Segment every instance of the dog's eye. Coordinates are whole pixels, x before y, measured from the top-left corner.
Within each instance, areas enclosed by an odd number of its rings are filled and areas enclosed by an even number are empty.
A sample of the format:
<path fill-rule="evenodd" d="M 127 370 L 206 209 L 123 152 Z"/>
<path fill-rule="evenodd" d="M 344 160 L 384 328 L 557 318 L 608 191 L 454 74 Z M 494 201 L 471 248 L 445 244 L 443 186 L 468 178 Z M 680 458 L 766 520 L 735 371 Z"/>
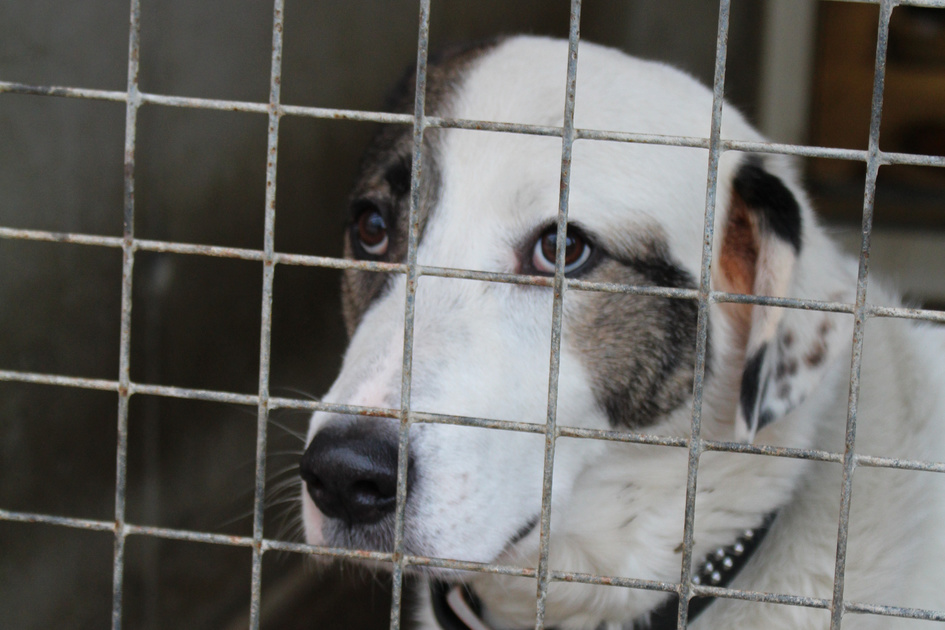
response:
<path fill-rule="evenodd" d="M 370 256 L 379 257 L 384 255 L 387 251 L 389 243 L 387 222 L 377 207 L 369 206 L 358 215 L 353 231 L 353 235 L 361 249 Z"/>
<path fill-rule="evenodd" d="M 566 242 L 564 274 L 568 274 L 575 271 L 582 267 L 589 259 L 593 249 L 581 232 L 573 227 L 568 227 Z M 553 274 L 555 270 L 555 261 L 557 234 L 556 226 L 551 226 L 542 233 L 535 245 L 533 251 L 532 262 L 536 270 L 543 273 Z"/>

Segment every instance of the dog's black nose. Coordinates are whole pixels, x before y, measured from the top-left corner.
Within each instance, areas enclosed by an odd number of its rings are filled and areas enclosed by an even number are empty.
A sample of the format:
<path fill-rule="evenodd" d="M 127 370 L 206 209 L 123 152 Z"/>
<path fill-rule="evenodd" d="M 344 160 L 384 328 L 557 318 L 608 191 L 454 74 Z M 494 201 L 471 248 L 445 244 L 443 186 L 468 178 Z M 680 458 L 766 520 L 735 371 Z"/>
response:
<path fill-rule="evenodd" d="M 315 435 L 305 452 L 300 463 L 300 474 L 305 483 L 309 494 L 319 509 L 327 516 L 342 519 L 349 524 L 373 524 L 394 511 L 396 490 L 398 455 L 398 434 L 394 425 L 388 421 L 365 418 L 346 418 L 326 426 Z"/>

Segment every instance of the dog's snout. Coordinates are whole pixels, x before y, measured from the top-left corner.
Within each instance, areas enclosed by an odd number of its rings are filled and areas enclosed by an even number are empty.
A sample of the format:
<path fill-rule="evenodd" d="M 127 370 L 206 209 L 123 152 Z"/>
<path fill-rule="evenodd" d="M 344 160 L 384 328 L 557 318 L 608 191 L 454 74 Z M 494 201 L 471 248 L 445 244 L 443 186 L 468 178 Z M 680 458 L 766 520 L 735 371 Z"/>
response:
<path fill-rule="evenodd" d="M 309 494 L 319 509 L 329 517 L 341 519 L 350 524 L 373 524 L 394 511 L 396 490 L 398 457 L 398 433 L 389 422 L 366 418 L 346 419 L 341 422 L 327 425 L 315 435 L 305 452 L 300 463 L 300 473 Z"/>

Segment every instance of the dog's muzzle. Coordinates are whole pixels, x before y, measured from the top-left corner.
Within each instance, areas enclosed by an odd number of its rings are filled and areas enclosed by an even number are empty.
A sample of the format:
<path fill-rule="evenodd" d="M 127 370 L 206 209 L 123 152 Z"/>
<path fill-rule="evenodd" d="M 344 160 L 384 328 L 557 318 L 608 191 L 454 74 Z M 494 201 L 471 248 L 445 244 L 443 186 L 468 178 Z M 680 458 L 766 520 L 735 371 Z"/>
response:
<path fill-rule="evenodd" d="M 301 459 L 300 474 L 306 485 L 307 492 L 321 512 L 329 517 L 341 520 L 348 526 L 375 524 L 395 511 L 398 459 L 398 435 L 394 424 L 383 420 L 350 416 L 336 416 L 316 433 Z M 408 474 L 412 467 L 408 459 Z"/>

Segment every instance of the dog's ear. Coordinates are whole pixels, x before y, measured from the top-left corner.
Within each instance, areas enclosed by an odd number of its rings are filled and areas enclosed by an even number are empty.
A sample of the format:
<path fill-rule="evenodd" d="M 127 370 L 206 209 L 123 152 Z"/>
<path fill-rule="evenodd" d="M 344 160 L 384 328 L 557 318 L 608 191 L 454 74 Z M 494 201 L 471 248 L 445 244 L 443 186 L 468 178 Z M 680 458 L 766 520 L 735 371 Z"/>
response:
<path fill-rule="evenodd" d="M 757 431 L 785 414 L 802 402 L 823 376 L 831 346 L 835 347 L 836 328 L 829 317 L 800 312 L 790 309 L 747 304 L 727 303 L 720 308 L 729 321 L 736 347 L 743 352 L 742 372 L 735 427 L 735 439 L 748 442 L 753 440 Z M 732 293 L 777 297 L 788 297 L 798 259 L 804 245 L 804 221 L 801 203 L 785 182 L 767 170 L 758 157 L 748 157 L 734 171 L 727 203 L 720 216 L 721 233 L 716 242 L 713 281 L 716 289 Z"/>

